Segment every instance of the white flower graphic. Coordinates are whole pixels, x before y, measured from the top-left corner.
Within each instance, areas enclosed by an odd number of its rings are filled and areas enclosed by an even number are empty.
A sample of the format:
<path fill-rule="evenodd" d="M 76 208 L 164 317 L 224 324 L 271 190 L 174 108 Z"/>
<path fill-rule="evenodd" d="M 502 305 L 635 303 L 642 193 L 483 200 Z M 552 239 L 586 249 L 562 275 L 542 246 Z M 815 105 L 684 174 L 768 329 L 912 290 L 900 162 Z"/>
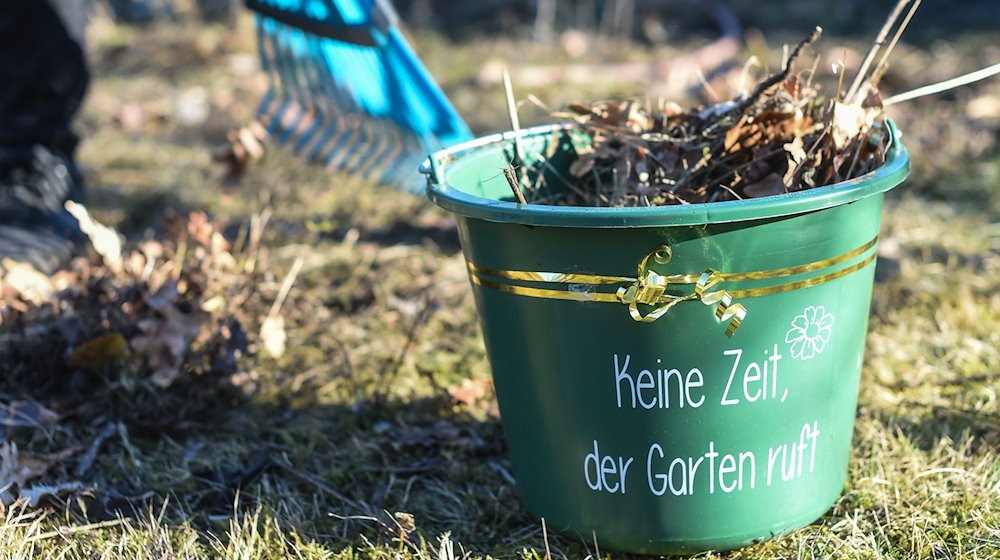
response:
<path fill-rule="evenodd" d="M 810 359 L 824 350 L 832 334 L 832 327 L 836 318 L 831 314 L 827 313 L 823 306 L 809 306 L 791 322 L 792 328 L 786 333 L 786 342 L 791 344 L 791 354 L 793 358 L 804 360 Z"/>

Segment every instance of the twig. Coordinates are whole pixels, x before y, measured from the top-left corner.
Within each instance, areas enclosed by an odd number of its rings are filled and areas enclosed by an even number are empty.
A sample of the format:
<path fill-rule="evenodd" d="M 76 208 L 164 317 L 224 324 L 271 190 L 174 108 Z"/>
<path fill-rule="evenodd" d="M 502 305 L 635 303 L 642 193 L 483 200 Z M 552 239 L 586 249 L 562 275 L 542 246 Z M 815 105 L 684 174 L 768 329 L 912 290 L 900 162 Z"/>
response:
<path fill-rule="evenodd" d="M 759 60 L 755 55 L 751 55 L 744 64 L 740 76 L 738 90 L 741 95 L 746 92 L 746 83 L 748 79 L 750 70 L 756 66 L 760 66 Z"/>
<path fill-rule="evenodd" d="M 543 536 L 543 539 L 545 547 L 545 560 L 551 560 L 551 553 L 548 540 L 546 522 L 544 517 L 542 517 L 541 520 Z"/>
<path fill-rule="evenodd" d="M 860 153 L 864 150 L 867 139 L 863 137 L 859 142 L 845 177 L 849 179 L 854 177 L 853 173 L 860 159 Z"/>
<path fill-rule="evenodd" d="M 516 102 L 514 96 L 509 72 L 504 67 L 503 74 L 503 80 L 508 111 L 514 136 L 513 140 L 515 155 L 515 159 L 514 164 L 519 165 L 523 164 L 523 151 L 520 139 L 520 127 Z M 508 165 L 504 170 L 504 174 L 519 204 L 528 204 L 519 186 L 519 180 L 516 169 L 513 165 Z"/>
<path fill-rule="evenodd" d="M 743 200 L 743 197 L 741 196 L 728 186 L 724 184 L 719 184 L 718 186 L 726 191 L 733 196 L 734 196 L 735 199 L 739 200 Z"/>
<path fill-rule="evenodd" d="M 110 520 L 84 525 L 63 527 L 59 529 L 27 537 L 22 543 L 28 544 L 56 537 L 66 537 L 76 534 L 104 528 L 113 527 L 126 524 L 126 520 L 122 518 Z"/>
<path fill-rule="evenodd" d="M 88 449 L 81 458 L 74 471 L 74 475 L 79 478 L 83 476 L 92 466 L 95 461 L 98 454 L 105 441 L 117 432 L 117 425 L 109 422 L 100 433 L 94 439 Z"/>
<path fill-rule="evenodd" d="M 700 67 L 695 67 L 695 73 L 697 78 L 704 89 L 712 99 L 714 102 L 718 103 L 722 101 L 717 93 L 708 81 L 704 73 Z"/>
<path fill-rule="evenodd" d="M 518 177 L 516 172 L 516 168 L 512 165 L 509 164 L 503 168 L 503 173 L 519 204 L 527 204 L 527 201 L 524 196 L 518 185 Z"/>
<path fill-rule="evenodd" d="M 888 59 L 890 55 L 920 4 L 922 0 L 915 0 L 913 4 L 888 45 L 884 51 L 882 57 L 872 73 L 872 78 L 868 81 L 872 87 L 876 87 L 888 66 Z"/>
<path fill-rule="evenodd" d="M 303 265 L 303 261 L 302 257 L 297 257 L 290 270 L 286 276 L 272 305 L 265 320 L 273 320 L 279 312 Z"/>
<path fill-rule="evenodd" d="M 359 511 L 367 511 L 367 508 L 362 507 L 359 503 L 349 498 L 343 494 L 329 486 L 312 475 L 294 468 L 283 460 L 276 457 L 272 457 L 272 463 L 294 477 L 313 486 L 322 492 L 327 494 L 333 497 L 339 501 Z"/>
<path fill-rule="evenodd" d="M 904 7 L 908 4 L 910 0 L 899 0 L 876 37 L 855 77 L 855 78 L 843 99 L 850 102 L 854 97 L 863 82 L 872 61 L 885 41 L 886 37 L 898 18 Z"/>
<path fill-rule="evenodd" d="M 898 103 L 929 95 L 940 93 L 955 88 L 988 78 L 995 75 L 1000 74 L 1000 63 L 954 78 L 925 86 L 906 92 L 889 97 L 883 101 L 883 106 L 886 107 Z"/>
<path fill-rule="evenodd" d="M 812 33 L 799 43 L 787 58 L 784 68 L 779 72 L 772 75 L 758 84 L 753 93 L 745 99 L 736 107 L 735 111 L 741 113 L 756 102 L 761 95 L 770 88 L 779 83 L 787 79 L 794 61 L 799 55 L 803 47 L 816 41 L 822 33 L 822 28 L 817 26 Z"/>
<path fill-rule="evenodd" d="M 806 88 L 811 87 L 813 81 L 820 62 L 822 58 L 822 54 L 817 54 L 814 60 L 813 64 L 808 71 L 809 75 L 808 80 L 806 80 L 805 85 Z"/>

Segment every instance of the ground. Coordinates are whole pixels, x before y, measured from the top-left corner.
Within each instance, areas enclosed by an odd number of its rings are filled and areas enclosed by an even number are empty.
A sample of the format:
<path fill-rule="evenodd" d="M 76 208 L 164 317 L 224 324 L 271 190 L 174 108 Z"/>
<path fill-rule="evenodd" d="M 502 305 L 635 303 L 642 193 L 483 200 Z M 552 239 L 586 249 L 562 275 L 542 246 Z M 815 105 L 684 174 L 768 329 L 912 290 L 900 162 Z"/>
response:
<path fill-rule="evenodd" d="M 225 181 L 211 151 L 226 144 L 226 132 L 248 123 L 265 86 L 257 71 L 252 20 L 242 15 L 235 28 L 181 21 L 137 30 L 97 17 L 90 31 L 95 80 L 80 122 L 92 214 L 126 236 L 124 273 L 109 272 L 95 257 L 75 264 L 60 304 L 19 305 L 4 316 L 0 397 L 9 420 L 3 439 L 16 443 L 26 469 L 29 458 L 45 464 L 23 488 L 80 483 L 67 492 L 7 507 L 0 540 L 2 558 L 282 558 L 621 557 L 588 543 L 548 532 L 517 500 L 454 221 L 424 200 L 311 165 L 275 145 L 237 181 Z M 915 163 L 909 181 L 888 196 L 847 488 L 832 510 L 803 530 L 740 551 L 701 554 L 702 558 L 1000 558 L 1000 80 L 892 108 Z M 552 63 L 551 50 L 497 33 L 470 39 L 418 28 L 412 36 L 417 50 L 477 133 L 501 129 L 506 121 L 501 88 L 480 73 L 499 52 L 513 69 Z M 901 48 L 886 86 L 900 91 L 1000 61 L 996 30 L 916 36 Z M 194 328 L 182 367 L 157 370 L 137 340 L 173 327 L 154 296 L 165 291 Z M 552 107 L 573 99 L 638 92 L 649 85 L 616 81 L 613 74 L 597 83 L 517 87 L 518 96 L 536 95 Z M 774 25 L 750 47 L 776 64 L 781 42 L 802 35 L 797 23 L 821 14 L 797 13 L 793 19 L 763 18 L 757 25 Z M 657 47 L 609 42 L 596 48 L 593 61 L 610 64 L 654 59 Z M 825 43 L 848 59 L 866 43 L 847 18 Z M 268 354 L 274 336 L 259 334 L 268 317 L 283 320 L 287 348 Z M 712 39 L 685 35 L 670 43 L 671 53 L 692 50 Z M 522 122 L 539 122 L 527 107 Z"/>

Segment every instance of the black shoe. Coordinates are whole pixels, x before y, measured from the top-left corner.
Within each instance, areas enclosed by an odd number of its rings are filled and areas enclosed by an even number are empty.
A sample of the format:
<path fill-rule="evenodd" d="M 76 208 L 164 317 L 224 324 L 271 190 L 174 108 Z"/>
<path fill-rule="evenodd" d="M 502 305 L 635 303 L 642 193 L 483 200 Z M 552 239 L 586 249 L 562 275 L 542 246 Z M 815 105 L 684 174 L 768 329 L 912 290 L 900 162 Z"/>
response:
<path fill-rule="evenodd" d="M 51 273 L 67 263 L 72 256 L 86 241 L 77 221 L 63 206 L 67 200 L 80 201 L 84 192 L 81 174 L 71 159 L 38 146 L 21 150 L 0 148 L 0 262 L 8 258 L 18 262 L 27 262 L 42 272 Z"/>

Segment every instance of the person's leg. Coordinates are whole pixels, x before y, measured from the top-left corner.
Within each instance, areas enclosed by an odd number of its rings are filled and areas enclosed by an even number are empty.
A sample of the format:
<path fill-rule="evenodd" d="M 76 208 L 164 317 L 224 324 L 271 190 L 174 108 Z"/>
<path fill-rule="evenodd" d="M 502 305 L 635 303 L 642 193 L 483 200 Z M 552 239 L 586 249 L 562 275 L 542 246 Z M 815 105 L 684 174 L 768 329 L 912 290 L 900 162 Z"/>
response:
<path fill-rule="evenodd" d="M 88 0 L 32 0 L 9 2 L 0 12 L 0 85 L 0 150 L 15 151 L 38 145 L 71 157 L 78 140 L 70 126 L 86 91 L 89 79 L 83 44 L 83 38 Z"/>
<path fill-rule="evenodd" d="M 82 102 L 89 80 L 83 42 L 89 0 L 17 0 L 6 4 L 0 11 L 0 107 L 0 257 L 30 262 L 40 269 L 53 269 L 72 251 L 72 240 L 80 237 L 78 225 L 62 206 L 67 199 L 78 199 L 82 193 L 82 181 L 72 158 L 79 139 L 72 129 L 72 122 Z"/>

